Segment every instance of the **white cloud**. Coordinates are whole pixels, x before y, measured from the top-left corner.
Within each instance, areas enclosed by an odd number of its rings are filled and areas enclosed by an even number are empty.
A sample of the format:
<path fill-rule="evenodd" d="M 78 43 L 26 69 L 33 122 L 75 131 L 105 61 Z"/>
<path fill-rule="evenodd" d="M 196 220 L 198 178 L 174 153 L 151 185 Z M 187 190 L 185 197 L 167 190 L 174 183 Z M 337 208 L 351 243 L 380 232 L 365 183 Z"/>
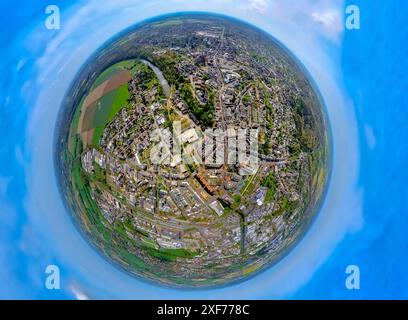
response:
<path fill-rule="evenodd" d="M 69 288 L 74 296 L 76 300 L 90 300 L 90 297 L 81 290 L 77 285 L 73 284 L 71 284 Z"/>
<path fill-rule="evenodd" d="M 336 19 L 337 13 L 338 12 L 334 11 L 326 10 L 328 11 L 318 12 L 312 12 L 312 17 L 314 21 L 319 23 L 325 26 L 332 26 Z"/>
<path fill-rule="evenodd" d="M 253 10 L 258 11 L 262 13 L 264 13 L 267 8 L 268 8 L 268 4 L 266 0 L 249 0 L 249 8 Z"/>
<path fill-rule="evenodd" d="M 373 149 L 376 145 L 376 136 L 375 136 L 373 128 L 371 127 L 367 124 L 365 124 L 364 127 L 365 134 L 368 147 L 371 149 Z"/>
<path fill-rule="evenodd" d="M 335 37 L 339 35 L 343 30 L 343 25 L 341 13 L 340 11 L 332 9 L 324 9 L 320 11 L 313 11 L 311 14 L 312 20 L 321 26 L 328 36 Z"/>

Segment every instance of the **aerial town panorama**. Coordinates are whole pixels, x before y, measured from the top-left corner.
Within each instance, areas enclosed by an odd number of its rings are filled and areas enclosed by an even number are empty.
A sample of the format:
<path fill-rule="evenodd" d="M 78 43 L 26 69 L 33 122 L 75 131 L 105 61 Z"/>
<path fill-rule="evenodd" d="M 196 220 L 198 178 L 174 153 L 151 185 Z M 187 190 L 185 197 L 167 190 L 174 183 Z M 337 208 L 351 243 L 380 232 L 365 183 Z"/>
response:
<path fill-rule="evenodd" d="M 135 276 L 164 285 L 180 287 L 200 287 L 221 286 L 245 279 L 278 261 L 298 242 L 316 216 L 325 193 L 330 167 L 329 131 L 323 103 L 312 81 L 300 63 L 279 43 L 263 31 L 239 21 L 221 16 L 197 13 L 166 16 L 143 22 L 117 36 L 93 55 L 79 73 L 66 96 L 57 129 L 56 144 L 57 173 L 67 206 L 79 228 L 92 245 L 108 260 Z"/>

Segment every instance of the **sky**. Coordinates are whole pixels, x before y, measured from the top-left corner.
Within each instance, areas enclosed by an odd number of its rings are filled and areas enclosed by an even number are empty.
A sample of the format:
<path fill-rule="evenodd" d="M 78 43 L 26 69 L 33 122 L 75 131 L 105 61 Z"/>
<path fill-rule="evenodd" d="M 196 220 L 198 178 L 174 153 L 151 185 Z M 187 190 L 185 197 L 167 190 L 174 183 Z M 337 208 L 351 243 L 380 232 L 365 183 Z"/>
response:
<path fill-rule="evenodd" d="M 233 0 L 103 1 L 56 1 L 61 10 L 61 30 L 49 30 L 45 28 L 45 11 L 48 1 L 26 1 L 22 11 L 14 10 L 11 2 L 2 4 L 11 14 L 1 23 L 12 28 L 7 32 L 1 31 L 0 40 L 4 49 L 0 54 L 0 73 L 10 75 L 0 80 L 0 97 L 3 118 L 0 122 L 0 130 L 5 138 L 0 150 L 1 161 L 0 180 L 0 298 L 79 299 L 97 298 L 154 299 L 200 298 L 204 299 L 223 298 L 269 299 L 294 298 L 300 291 L 303 297 L 318 297 L 301 291 L 315 279 L 317 273 L 334 254 L 339 244 L 348 236 L 357 233 L 365 227 L 363 208 L 364 191 L 359 184 L 361 135 L 373 149 L 376 145 L 376 134 L 369 124 L 365 124 L 363 133 L 358 127 L 356 109 L 356 99 L 349 94 L 342 70 L 342 55 L 346 30 L 344 26 L 345 2 L 336 0 Z M 333 157 L 333 169 L 326 198 L 317 218 L 300 243 L 281 261 L 264 272 L 242 283 L 223 288 L 204 290 L 179 290 L 160 287 L 131 277 L 104 260 L 86 241 L 73 224 L 61 201 L 54 172 L 53 155 L 53 140 L 56 117 L 64 95 L 78 70 L 101 45 L 123 29 L 150 17 L 181 11 L 202 11 L 220 13 L 249 22 L 270 33 L 290 50 L 304 65 L 317 85 L 325 102 L 332 133 Z M 61 290 L 47 290 L 45 286 L 45 267 L 51 264 L 57 264 L 61 270 Z M 344 289 L 344 265 L 335 286 Z"/>

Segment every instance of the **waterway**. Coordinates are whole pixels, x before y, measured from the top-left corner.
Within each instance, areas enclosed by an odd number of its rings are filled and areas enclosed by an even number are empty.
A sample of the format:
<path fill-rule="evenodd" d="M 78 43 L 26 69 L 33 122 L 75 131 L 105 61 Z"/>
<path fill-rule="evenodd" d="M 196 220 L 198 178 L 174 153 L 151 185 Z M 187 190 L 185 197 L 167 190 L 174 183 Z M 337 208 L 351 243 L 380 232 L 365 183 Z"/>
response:
<path fill-rule="evenodd" d="M 165 78 L 163 74 L 159 68 L 154 65 L 149 61 L 144 59 L 141 59 L 141 63 L 142 62 L 150 67 L 154 72 L 158 78 L 161 85 L 167 97 L 170 95 L 170 87 L 168 82 Z"/>

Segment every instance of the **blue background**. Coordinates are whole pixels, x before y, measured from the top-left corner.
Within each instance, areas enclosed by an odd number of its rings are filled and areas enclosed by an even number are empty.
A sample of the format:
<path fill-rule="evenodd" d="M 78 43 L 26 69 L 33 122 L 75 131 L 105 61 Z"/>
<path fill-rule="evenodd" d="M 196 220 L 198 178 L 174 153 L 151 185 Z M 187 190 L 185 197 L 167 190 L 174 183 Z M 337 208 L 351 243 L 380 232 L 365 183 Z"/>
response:
<path fill-rule="evenodd" d="M 408 47 L 408 2 L 396 1 L 353 1 L 361 10 L 361 31 L 345 32 L 339 52 L 343 92 L 352 102 L 358 133 L 359 170 L 357 179 L 358 187 L 362 192 L 361 205 L 363 224 L 353 232 L 346 233 L 322 263 L 317 264 L 309 278 L 294 289 L 276 296 L 276 288 L 269 294 L 264 288 L 261 294 L 249 294 L 249 298 L 333 299 L 408 299 L 408 235 L 408 211 L 406 207 L 408 171 L 406 167 L 408 158 L 407 126 L 408 120 L 407 95 L 408 90 L 407 63 Z M 28 216 L 26 197 L 30 187 L 26 177 L 32 169 L 28 165 L 36 150 L 28 146 L 30 141 L 29 128 L 33 106 L 41 91 L 30 80 L 38 80 L 35 62 L 46 48 L 47 40 L 55 36 L 52 32 L 42 38 L 23 42 L 42 21 L 47 1 L 21 1 L 18 10 L 12 2 L 2 2 L 0 7 L 2 15 L 0 37 L 0 115 L 0 298 L 36 298 L 43 299 L 78 298 L 78 294 L 62 280 L 62 290 L 48 291 L 44 285 L 44 271 L 47 264 L 55 263 L 61 265 L 61 279 L 67 278 L 83 287 L 88 297 L 121 297 L 100 286 L 86 282 L 85 270 L 74 270 L 59 260 L 58 250 L 42 236 L 31 238 L 27 235 L 36 234 L 37 224 L 32 224 Z M 219 296 L 211 291 L 189 292 L 157 288 L 155 298 L 210 298 Z M 351 264 L 359 265 L 361 272 L 361 290 L 348 291 L 345 286 L 345 267 Z M 72 1 L 57 1 L 61 11 L 68 10 Z M 226 298 L 235 298 L 234 294 L 227 288 L 222 290 Z M 134 284 L 141 290 L 151 286 L 139 281 Z M 44 185 L 43 189 L 37 188 L 36 192 L 46 192 L 50 186 Z M 126 298 L 141 297 L 136 294 L 129 293 Z M 347 123 L 343 123 L 345 133 L 348 129 Z M 350 156 L 344 148 L 344 157 Z M 327 50 L 335 50 L 327 44 Z M 26 63 L 21 65 L 21 56 Z M 250 281 L 256 283 L 256 277 Z"/>

